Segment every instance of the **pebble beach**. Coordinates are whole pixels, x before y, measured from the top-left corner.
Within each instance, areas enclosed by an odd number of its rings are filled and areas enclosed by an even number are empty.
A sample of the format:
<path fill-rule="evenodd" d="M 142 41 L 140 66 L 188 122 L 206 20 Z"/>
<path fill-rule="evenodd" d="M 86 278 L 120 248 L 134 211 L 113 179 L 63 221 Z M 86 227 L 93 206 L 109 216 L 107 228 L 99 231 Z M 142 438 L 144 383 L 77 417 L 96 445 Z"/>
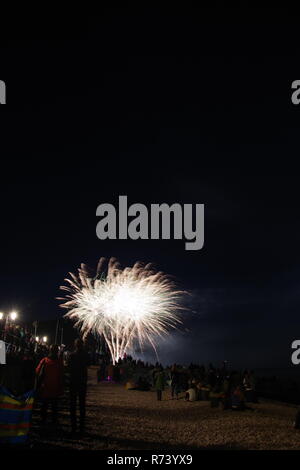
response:
<path fill-rule="evenodd" d="M 181 394 L 180 400 L 172 400 L 168 388 L 163 394 L 163 401 L 157 402 L 155 392 L 145 392 L 125 389 L 123 385 L 102 382 L 98 384 L 96 380 L 96 369 L 92 367 L 89 371 L 89 384 L 87 400 L 87 415 L 86 436 L 70 436 L 70 426 L 67 396 L 61 403 L 59 429 L 51 429 L 51 425 L 45 430 L 40 431 L 38 409 L 34 414 L 29 443 L 32 448 L 57 450 L 62 449 L 109 450 L 190 450 L 279 450 L 296 450 L 300 448 L 300 431 L 292 428 L 297 407 L 261 400 L 259 404 L 250 404 L 252 409 L 241 412 L 210 407 L 209 401 L 186 402 Z"/>

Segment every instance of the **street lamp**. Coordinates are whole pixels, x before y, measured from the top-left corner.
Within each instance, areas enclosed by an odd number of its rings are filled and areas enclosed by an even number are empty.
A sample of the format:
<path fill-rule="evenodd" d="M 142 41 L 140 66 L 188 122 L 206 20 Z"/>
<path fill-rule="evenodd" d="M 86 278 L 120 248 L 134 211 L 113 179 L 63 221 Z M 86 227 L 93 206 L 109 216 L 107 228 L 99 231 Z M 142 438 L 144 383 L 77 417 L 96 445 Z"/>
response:
<path fill-rule="evenodd" d="M 48 338 L 46 337 L 48 336 L 44 336 L 43 338 L 43 342 L 45 342 L 46 343 Z"/>
<path fill-rule="evenodd" d="M 35 338 L 36 342 L 39 342 L 39 337 L 37 335 Z"/>
<path fill-rule="evenodd" d="M 10 318 L 12 321 L 16 320 L 17 316 L 18 316 L 16 311 L 12 311 L 10 314 Z"/>
<path fill-rule="evenodd" d="M 15 321 L 18 315 L 16 311 L 11 311 L 10 313 L 6 315 L 4 329 L 4 341 L 6 341 L 7 333 L 6 328 L 7 330 L 7 325 L 9 324 L 9 320 L 14 321 Z M 5 315 L 4 314 L 3 312 L 0 312 L 0 320 L 3 320 Z"/>

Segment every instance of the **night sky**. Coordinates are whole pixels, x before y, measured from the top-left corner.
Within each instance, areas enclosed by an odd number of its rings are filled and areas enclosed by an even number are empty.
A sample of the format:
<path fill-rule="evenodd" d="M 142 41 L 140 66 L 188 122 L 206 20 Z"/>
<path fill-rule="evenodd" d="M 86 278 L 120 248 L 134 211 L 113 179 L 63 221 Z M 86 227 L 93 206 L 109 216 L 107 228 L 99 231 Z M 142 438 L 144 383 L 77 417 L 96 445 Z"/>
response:
<path fill-rule="evenodd" d="M 220 11 L 205 10 L 164 14 L 156 10 L 131 11 L 114 9 L 82 22 L 71 20 L 68 29 L 29 31 L 19 39 L 13 36 L 0 47 L 1 60 L 0 77 L 7 84 L 7 105 L 0 108 L 1 130 L 1 233 L 0 256 L 1 263 L 0 310 L 16 308 L 24 321 L 55 318 L 63 313 L 55 299 L 65 276 L 84 262 L 94 269 L 100 256 L 116 256 L 124 266 L 139 260 L 154 262 L 159 269 L 175 276 L 179 285 L 190 291 L 190 313 L 185 315 L 184 330 L 173 335 L 159 346 L 161 361 L 200 362 L 229 360 L 235 366 L 259 367 L 290 367 L 291 342 L 300 335 L 300 297 L 299 136 L 300 108 L 291 103 L 291 82 L 300 78 L 299 54 L 296 50 L 299 18 L 263 11 L 226 19 Z M 105 202 L 117 205 L 119 195 L 128 195 L 128 203 L 205 203 L 205 243 L 201 251 L 186 251 L 181 240 L 114 240 L 100 241 L 96 236 L 96 207 Z"/>

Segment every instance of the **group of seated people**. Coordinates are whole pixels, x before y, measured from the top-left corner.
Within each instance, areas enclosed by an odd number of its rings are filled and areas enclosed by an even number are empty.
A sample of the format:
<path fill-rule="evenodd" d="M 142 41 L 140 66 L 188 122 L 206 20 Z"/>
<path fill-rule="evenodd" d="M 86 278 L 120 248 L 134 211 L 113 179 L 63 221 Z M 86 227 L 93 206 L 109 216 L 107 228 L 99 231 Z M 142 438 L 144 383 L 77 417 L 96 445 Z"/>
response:
<path fill-rule="evenodd" d="M 247 371 L 242 378 L 235 372 L 223 377 L 218 376 L 215 384 L 213 385 L 204 381 L 199 381 L 193 378 L 189 383 L 189 387 L 185 393 L 185 400 L 188 401 L 198 401 L 197 400 L 210 401 L 211 407 L 217 407 L 221 404 L 222 408 L 225 409 L 239 410 L 252 409 L 247 406 L 247 403 L 258 403 L 253 375 L 254 374 Z"/>
<path fill-rule="evenodd" d="M 257 403 L 256 388 L 256 382 L 253 371 L 244 371 L 243 373 L 235 371 L 229 371 L 225 365 L 219 369 L 215 368 L 210 364 L 208 368 L 194 364 L 187 367 L 175 364 L 164 369 L 161 364 L 152 365 L 134 362 L 129 360 L 121 362 L 114 366 L 110 365 L 103 369 L 103 376 L 113 377 L 113 381 L 124 383 L 127 390 L 134 390 L 147 391 L 160 389 L 162 391 L 170 386 L 171 398 L 176 399 L 184 398 L 187 401 L 209 401 L 211 407 L 217 407 L 221 406 L 224 409 L 243 410 L 248 408 L 247 403 Z M 162 384 L 158 387 L 156 379 L 158 375 L 162 375 Z"/>

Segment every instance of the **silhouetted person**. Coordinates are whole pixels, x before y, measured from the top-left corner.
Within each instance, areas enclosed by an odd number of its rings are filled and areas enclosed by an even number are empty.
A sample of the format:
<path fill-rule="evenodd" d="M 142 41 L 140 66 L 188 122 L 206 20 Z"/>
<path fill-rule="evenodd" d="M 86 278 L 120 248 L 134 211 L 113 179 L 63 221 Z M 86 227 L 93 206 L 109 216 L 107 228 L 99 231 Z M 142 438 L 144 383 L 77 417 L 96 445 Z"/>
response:
<path fill-rule="evenodd" d="M 58 345 L 51 345 L 48 356 L 42 359 L 36 369 L 36 373 L 40 383 L 39 390 L 39 394 L 42 401 L 41 414 L 42 424 L 46 423 L 48 407 L 50 403 L 52 407 L 52 419 L 53 423 L 57 423 L 57 419 L 58 409 L 57 410 L 59 396 L 63 394 L 63 365 L 62 358 L 59 358 L 58 353 Z"/>
<path fill-rule="evenodd" d="M 83 433 L 85 425 L 86 405 L 87 379 L 87 372 L 90 361 L 88 355 L 84 349 L 83 343 L 81 339 L 75 339 L 75 350 L 69 355 L 68 362 L 68 366 L 70 374 L 70 409 L 72 432 L 77 432 L 77 414 L 76 416 L 77 397 L 79 401 L 80 419 L 80 432 Z"/>
<path fill-rule="evenodd" d="M 31 350 L 26 350 L 24 353 L 22 360 L 22 373 L 25 391 L 28 391 L 34 388 L 35 376 L 35 363 L 33 355 L 30 351 Z"/>
<path fill-rule="evenodd" d="M 162 400 L 162 393 L 164 389 L 164 382 L 165 378 L 162 366 L 159 366 L 159 367 L 154 376 L 154 386 L 156 390 L 157 394 L 157 400 L 160 401 Z"/>
<path fill-rule="evenodd" d="M 178 398 L 178 394 L 180 382 L 180 377 L 176 364 L 174 364 L 171 369 L 171 394 L 172 400 L 176 394 L 176 396 L 177 400 Z"/>

